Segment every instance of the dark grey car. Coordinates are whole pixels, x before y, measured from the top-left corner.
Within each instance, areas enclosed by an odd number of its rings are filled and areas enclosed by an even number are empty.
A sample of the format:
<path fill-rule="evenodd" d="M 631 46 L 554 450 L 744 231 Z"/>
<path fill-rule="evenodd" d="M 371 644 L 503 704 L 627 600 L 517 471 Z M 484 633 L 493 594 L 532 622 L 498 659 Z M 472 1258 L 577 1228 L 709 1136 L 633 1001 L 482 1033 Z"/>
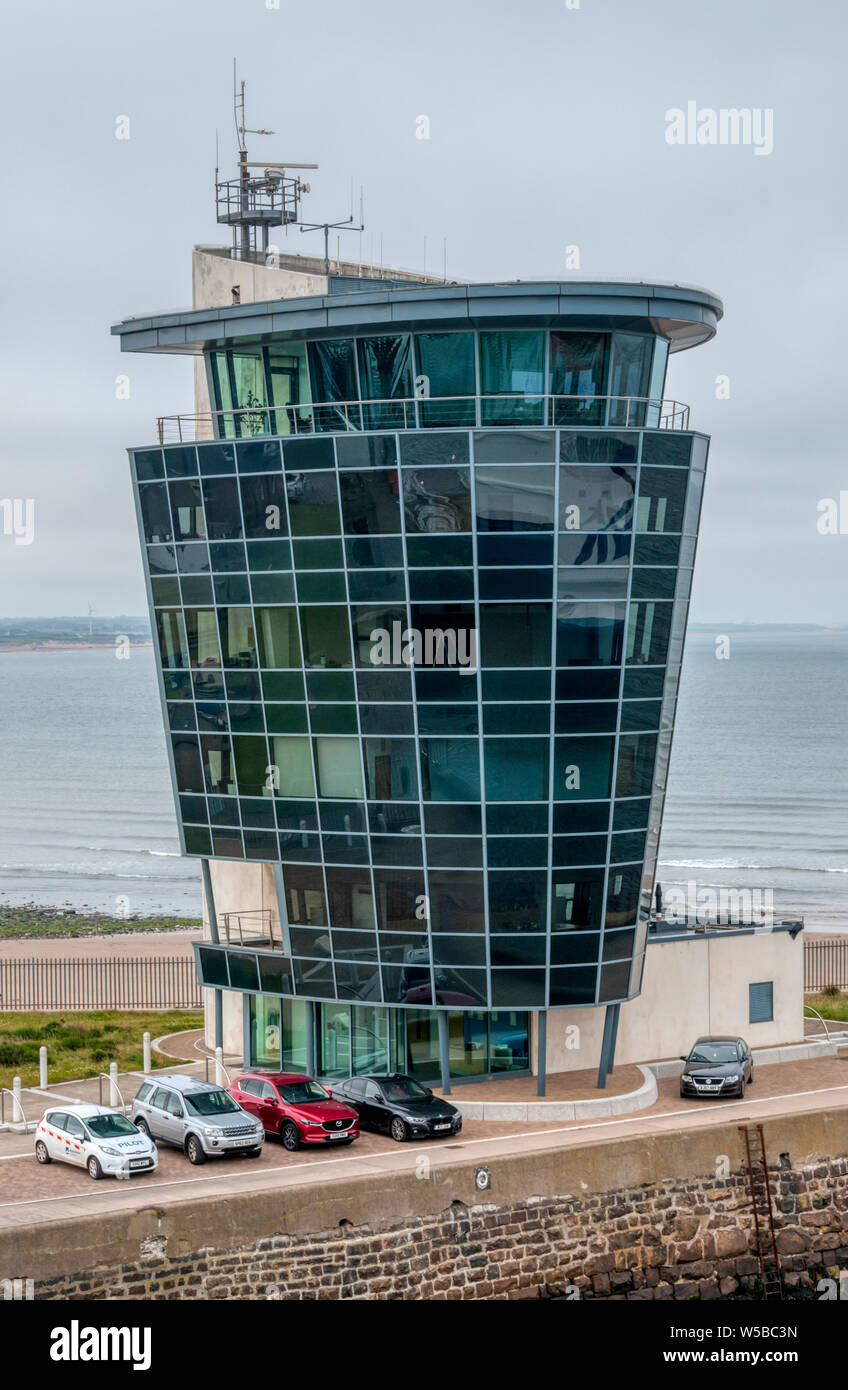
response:
<path fill-rule="evenodd" d="M 681 1059 L 685 1064 L 680 1080 L 680 1097 L 743 1097 L 746 1086 L 753 1082 L 753 1061 L 750 1049 L 743 1037 L 715 1035 L 698 1038 L 687 1056 Z"/>
<path fill-rule="evenodd" d="M 144 1081 L 133 1101 L 131 1118 L 138 1128 L 157 1140 L 167 1142 L 183 1149 L 192 1164 L 201 1164 L 211 1155 L 243 1153 L 249 1157 L 259 1157 L 264 1143 L 264 1131 L 260 1122 L 243 1110 L 223 1088 L 186 1075 L 169 1075 L 160 1079 Z"/>
<path fill-rule="evenodd" d="M 401 1074 L 357 1076 L 331 1083 L 332 1095 L 357 1109 L 362 1128 L 387 1133 L 399 1143 L 410 1138 L 442 1137 L 459 1132 L 462 1125 L 462 1116 L 454 1106 L 411 1078 Z"/>

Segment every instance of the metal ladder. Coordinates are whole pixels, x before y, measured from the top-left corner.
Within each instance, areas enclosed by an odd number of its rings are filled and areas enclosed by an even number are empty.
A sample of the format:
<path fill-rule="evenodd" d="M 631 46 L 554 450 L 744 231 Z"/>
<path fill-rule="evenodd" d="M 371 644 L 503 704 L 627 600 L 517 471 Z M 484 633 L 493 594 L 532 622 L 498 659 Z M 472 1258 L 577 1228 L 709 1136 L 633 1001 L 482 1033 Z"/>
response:
<path fill-rule="evenodd" d="M 766 1151 L 762 1124 L 745 1124 L 738 1127 L 744 1138 L 747 1169 L 746 1174 L 754 1220 L 755 1252 L 758 1260 L 764 1300 L 784 1301 L 784 1289 L 774 1227 L 771 1189 Z"/>

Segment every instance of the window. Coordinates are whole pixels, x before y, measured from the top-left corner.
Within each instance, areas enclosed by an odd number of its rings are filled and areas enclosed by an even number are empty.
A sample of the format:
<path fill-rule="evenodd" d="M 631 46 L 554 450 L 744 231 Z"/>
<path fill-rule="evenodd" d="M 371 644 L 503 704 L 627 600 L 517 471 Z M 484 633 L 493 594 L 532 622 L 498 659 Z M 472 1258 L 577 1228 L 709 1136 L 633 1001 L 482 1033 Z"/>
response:
<path fill-rule="evenodd" d="M 285 864 L 282 870 L 291 925 L 313 926 L 326 924 L 326 912 L 322 870 L 318 867 Z"/>
<path fill-rule="evenodd" d="M 612 335 L 612 369 L 609 394 L 620 399 L 610 401 L 609 423 L 632 426 L 645 423 L 645 408 L 642 398 L 647 397 L 654 338 L 646 335 L 618 333 Z"/>
<path fill-rule="evenodd" d="M 480 332 L 481 395 L 486 396 L 504 396 L 508 398 L 501 402 L 484 400 L 481 404 L 481 423 L 485 425 L 506 425 L 518 423 L 544 424 L 544 402 L 541 398 L 544 388 L 545 335 L 541 332 L 523 331 Z"/>
<path fill-rule="evenodd" d="M 359 743 L 355 737 L 314 737 L 315 758 L 319 796 L 361 800 L 363 795 L 362 786 L 362 774 Z"/>
<path fill-rule="evenodd" d="M 515 467 L 478 465 L 476 472 L 476 498 L 477 530 L 483 532 L 552 530 L 554 521 L 554 468 L 544 466 L 520 465 Z"/>
<path fill-rule="evenodd" d="M 550 665 L 551 634 L 551 604 L 537 603 L 517 604 L 480 604 L 482 662 L 487 667 L 542 667 Z"/>
<path fill-rule="evenodd" d="M 604 532 L 632 529 L 635 469 L 599 465 L 560 465 L 559 524 L 561 532 Z"/>
<path fill-rule="evenodd" d="M 271 391 L 271 404 L 276 408 L 271 415 L 272 431 L 277 434 L 289 434 L 296 430 L 300 421 L 306 421 L 311 413 L 308 408 L 295 408 L 309 399 L 309 387 L 304 343 L 290 343 L 283 348 L 271 346 L 268 350 L 268 369 Z"/>
<path fill-rule="evenodd" d="M 259 663 L 264 668 L 290 668 L 299 666 L 301 659 L 295 607 L 272 607 L 256 609 L 256 623 L 259 641 Z"/>
<path fill-rule="evenodd" d="M 480 800 L 480 778 L 478 744 L 476 739 L 422 738 L 420 742 L 421 754 L 421 770 L 424 800 L 436 802 L 463 802 Z"/>
<path fill-rule="evenodd" d="M 300 616 L 303 638 L 304 662 L 307 667 L 330 668 L 349 667 L 351 663 L 350 641 L 347 608 L 340 606 L 307 606 L 300 609 Z"/>
<path fill-rule="evenodd" d="M 507 739 L 486 738 L 485 743 L 485 763 L 486 797 L 488 801 L 518 802 L 523 801 L 546 801 L 549 793 L 549 743 L 548 739 L 523 738 Z"/>
<path fill-rule="evenodd" d="M 689 474 L 684 470 L 642 467 L 639 483 L 639 496 L 636 515 L 636 529 L 640 532 L 679 532 L 683 529 L 684 507 Z"/>
<path fill-rule="evenodd" d="M 408 467 L 403 470 L 403 491 L 406 531 L 422 533 L 468 532 L 472 530 L 471 514 L 470 471 L 468 467 Z"/>
<path fill-rule="evenodd" d="M 341 499 L 345 533 L 351 535 L 368 535 L 400 532 L 399 484 L 397 470 L 372 470 L 365 472 L 352 470 L 340 474 Z"/>
<path fill-rule="evenodd" d="M 278 795 L 284 797 L 313 797 L 315 793 L 313 770 L 308 737 L 272 735 L 270 739 L 273 784 Z M 257 745 L 257 758 L 260 748 L 264 753 L 264 739 L 235 739 L 236 743 Z M 241 769 L 238 774 L 240 787 L 243 791 Z M 256 773 L 262 770 L 257 767 Z"/>
<path fill-rule="evenodd" d="M 218 616 L 224 665 L 231 667 L 251 667 L 257 665 L 256 641 L 252 610 L 247 607 L 231 607 L 218 610 Z"/>
<path fill-rule="evenodd" d="M 749 983 L 749 1023 L 756 1023 L 769 1022 L 774 1020 L 773 1003 L 773 981 Z"/>
<path fill-rule="evenodd" d="M 415 422 L 414 411 L 410 406 L 395 406 L 390 403 L 395 400 L 410 401 L 413 395 L 412 382 L 411 341 L 409 335 L 382 335 L 358 339 L 360 383 L 362 399 L 378 403 L 363 408 L 365 428 L 377 429 L 412 426 Z"/>
<path fill-rule="evenodd" d="M 353 427 L 361 429 L 361 419 L 358 408 L 336 403 L 356 402 L 359 397 L 353 339 L 341 339 L 322 342 L 309 342 L 307 347 L 313 398 L 320 406 L 314 410 L 316 430 L 335 430 Z"/>
<path fill-rule="evenodd" d="M 550 336 L 550 390 L 553 395 L 567 398 L 554 402 L 554 415 L 552 423 L 557 425 L 582 424 L 598 425 L 603 423 L 603 402 L 592 399 L 604 394 L 606 378 L 607 353 L 609 340 L 606 334 L 583 332 L 558 333 L 553 331 Z"/>
<path fill-rule="evenodd" d="M 363 746 L 369 797 L 374 800 L 417 800 L 418 792 L 415 743 L 412 739 L 366 738 L 363 742 Z"/>
<path fill-rule="evenodd" d="M 557 644 L 556 661 L 558 666 L 612 666 L 621 663 L 624 625 L 624 603 L 606 602 L 559 602 L 557 613 Z"/>
<path fill-rule="evenodd" d="M 421 423 L 426 426 L 471 425 L 475 424 L 475 409 L 476 381 L 474 335 L 466 332 L 423 333 L 415 336 L 418 375 L 424 378 L 424 399 L 432 398 L 432 404 L 421 403 L 419 407 Z M 437 399 L 444 397 L 471 397 L 466 400 Z"/>
<path fill-rule="evenodd" d="M 335 473 L 323 472 L 297 473 L 287 473 L 286 488 L 289 505 L 291 532 L 293 536 L 328 536 L 341 534 L 341 522 Z"/>
<path fill-rule="evenodd" d="M 282 472 L 267 474 L 257 474 L 240 477 L 239 484 L 244 520 L 244 535 L 249 538 L 272 538 L 287 534 L 288 528 L 285 498 L 285 485 Z M 240 533 L 237 529 L 232 534 L 237 537 Z M 204 490 L 209 485 L 204 482 Z"/>
<path fill-rule="evenodd" d="M 218 640 L 218 630 L 215 611 L 211 609 L 194 610 L 185 609 L 185 622 L 189 653 L 190 665 L 195 668 L 212 667 L 220 667 L 221 663 Z"/>

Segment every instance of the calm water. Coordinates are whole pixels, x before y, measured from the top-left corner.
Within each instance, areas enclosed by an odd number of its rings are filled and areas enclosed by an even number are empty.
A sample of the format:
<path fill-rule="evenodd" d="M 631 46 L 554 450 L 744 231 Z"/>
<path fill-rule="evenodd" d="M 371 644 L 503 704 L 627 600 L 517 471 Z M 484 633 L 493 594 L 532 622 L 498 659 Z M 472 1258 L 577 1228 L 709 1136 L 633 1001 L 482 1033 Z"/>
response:
<path fill-rule="evenodd" d="M 661 853 L 661 883 L 773 889 L 778 916 L 804 914 L 810 927 L 848 931 L 848 702 L 848 634 L 774 635 L 754 633 L 731 636 L 731 660 L 716 661 L 713 636 L 690 635 L 679 707 Z M 112 911 L 126 898 L 128 912 L 199 912 L 199 874 L 194 862 L 179 857 L 152 652 L 136 651 L 124 662 L 109 651 L 79 651 L 0 654 L 0 786 L 0 901 Z"/>

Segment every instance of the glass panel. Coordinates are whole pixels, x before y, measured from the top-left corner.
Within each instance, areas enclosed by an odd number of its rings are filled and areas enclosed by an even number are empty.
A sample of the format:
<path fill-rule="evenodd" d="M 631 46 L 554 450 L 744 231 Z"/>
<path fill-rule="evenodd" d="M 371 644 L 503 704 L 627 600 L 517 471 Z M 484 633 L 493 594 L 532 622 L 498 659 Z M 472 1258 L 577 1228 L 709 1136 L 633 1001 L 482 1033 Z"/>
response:
<path fill-rule="evenodd" d="M 483 874 L 476 871 L 430 870 L 428 877 L 430 893 L 430 923 L 432 932 L 476 932 L 484 930 Z"/>
<path fill-rule="evenodd" d="M 205 518 L 202 502 L 201 485 L 199 481 L 181 480 L 168 484 L 175 532 L 177 540 L 192 540 L 203 539 L 206 533 Z M 147 535 L 148 540 L 167 540 L 170 536 L 163 535 L 159 536 Z"/>
<path fill-rule="evenodd" d="M 272 538 L 276 535 L 287 535 L 288 527 L 285 500 L 285 484 L 282 472 L 241 476 L 239 483 L 244 519 L 244 535 L 249 538 Z M 209 483 L 204 483 L 204 490 L 208 487 Z M 240 534 L 235 530 L 234 535 Z"/>
<path fill-rule="evenodd" d="M 645 665 L 660 665 L 666 662 L 673 604 L 665 602 L 639 602 L 630 604 L 628 619 L 626 658 L 628 664 Z"/>
<path fill-rule="evenodd" d="M 421 423 L 426 426 L 473 425 L 476 420 L 476 376 L 474 334 L 469 332 L 416 334 L 417 369 L 416 390 L 425 402 L 430 398 L 455 397 L 471 397 L 469 400 L 433 400 L 432 404 L 420 404 Z"/>
<path fill-rule="evenodd" d="M 404 468 L 403 473 L 403 487 L 406 528 L 408 532 L 468 532 L 472 530 L 471 511 L 470 473 L 469 467 L 441 467 L 437 468 Z"/>
<path fill-rule="evenodd" d="M 561 531 L 605 531 L 630 530 L 632 526 L 636 473 L 634 469 L 621 467 L 560 465 L 559 524 Z"/>
<path fill-rule="evenodd" d="M 508 932 L 544 932 L 546 923 L 547 899 L 546 872 L 506 872 L 490 871 L 487 876 L 490 928 L 493 933 Z"/>
<path fill-rule="evenodd" d="M 281 1066 L 281 1000 L 264 995 L 249 997 L 250 1037 L 250 1065 L 275 1070 Z"/>
<path fill-rule="evenodd" d="M 420 932 L 427 919 L 427 903 L 423 870 L 374 868 L 375 900 L 379 930 L 410 931 Z"/>
<path fill-rule="evenodd" d="M 558 801 L 606 799 L 610 794 L 614 739 L 610 737 L 597 737 L 573 738 L 556 737 L 555 745 L 554 799 Z"/>
<path fill-rule="evenodd" d="M 646 412 L 645 423 L 649 428 L 656 428 L 660 422 L 661 408 L 669 346 L 667 340 L 657 337 L 654 342 L 654 346 L 648 392 L 649 397 L 654 404 L 649 405 Z"/>
<path fill-rule="evenodd" d="M 361 414 L 358 406 L 337 403 L 356 402 L 359 397 L 353 339 L 339 339 L 327 341 L 309 342 L 308 355 L 312 386 L 312 400 L 320 404 L 314 409 L 315 429 L 320 430 L 361 429 Z"/>
<path fill-rule="evenodd" d="M 620 737 L 619 742 L 615 793 L 617 797 L 636 797 L 649 794 L 652 789 L 654 763 L 657 745 L 657 734 L 634 734 Z"/>
<path fill-rule="evenodd" d="M 273 735 L 270 740 L 272 776 L 274 789 L 281 797 L 311 797 L 315 795 L 313 771 L 308 738 L 299 736 Z"/>
<path fill-rule="evenodd" d="M 548 759 L 549 743 L 547 739 L 522 738 L 510 739 L 487 739 L 485 745 L 486 799 L 494 801 L 543 801 L 548 799 L 549 764 Z"/>
<path fill-rule="evenodd" d="M 300 616 L 303 639 L 304 662 L 307 667 L 332 668 L 347 667 L 351 665 L 350 641 L 347 608 L 340 606 L 301 607 Z"/>
<path fill-rule="evenodd" d="M 683 529 L 684 506 L 689 475 L 685 470 L 648 468 L 642 467 L 639 481 L 639 496 L 636 512 L 636 530 L 642 532 L 679 532 Z"/>
<path fill-rule="evenodd" d="M 418 799 L 415 741 L 411 739 L 366 738 L 362 741 L 369 798 L 382 801 L 396 800 L 409 801 Z"/>
<path fill-rule="evenodd" d="M 290 511 L 291 531 L 293 536 L 328 536 L 341 534 L 341 521 L 335 473 L 290 473 L 286 475 L 286 488 Z"/>
<path fill-rule="evenodd" d="M 401 532 L 398 493 L 398 471 L 378 470 L 359 472 L 353 470 L 340 475 L 341 498 L 345 532 L 352 535 L 363 534 L 367 535 Z"/>
<path fill-rule="evenodd" d="M 226 413 L 217 417 L 217 434 L 222 437 L 232 439 L 235 435 L 235 426 L 232 411 L 233 403 L 229 372 L 228 355 L 222 351 L 215 351 L 210 354 L 215 402 L 215 408 Z"/>
<path fill-rule="evenodd" d="M 301 661 L 299 636 L 297 626 L 296 611 L 294 607 L 256 608 L 256 625 L 259 642 L 260 666 L 268 668 L 289 668 L 299 666 Z"/>
<path fill-rule="evenodd" d="M 356 1005 L 352 1007 L 353 1074 L 382 1073 L 389 1068 L 389 1011 L 383 1008 Z"/>
<path fill-rule="evenodd" d="M 313 412 L 308 408 L 309 388 L 305 345 L 301 343 L 288 343 L 284 347 L 270 346 L 267 351 L 270 386 L 270 404 L 279 408 L 271 412 L 272 432 L 279 435 L 285 435 L 308 426 Z"/>
<path fill-rule="evenodd" d="M 407 1073 L 423 1084 L 440 1081 L 440 1056 L 437 1012 L 429 1010 L 409 1009 L 406 1013 L 406 1033 L 407 1043 L 406 1066 Z"/>
<path fill-rule="evenodd" d="M 318 736 L 313 739 L 314 746 L 319 796 L 361 800 L 363 795 L 359 740 L 355 738 L 344 737 Z"/>
<path fill-rule="evenodd" d="M 480 781 L 478 744 L 476 739 L 420 738 L 422 790 L 423 800 L 439 802 L 463 802 L 480 800 Z"/>
<path fill-rule="evenodd" d="M 586 332 L 552 333 L 550 337 L 550 391 L 553 395 L 570 398 L 555 401 L 553 423 L 601 425 L 604 421 L 604 403 L 592 398 L 605 395 L 607 356 L 609 339 L 607 334 Z"/>
<path fill-rule="evenodd" d="M 321 1077 L 336 1078 L 349 1076 L 351 1071 L 351 1050 L 350 1005 L 335 1003 L 321 1005 L 318 1014 L 318 1072 Z"/>
<path fill-rule="evenodd" d="M 649 374 L 654 340 L 652 336 L 621 333 L 614 333 L 612 347 L 612 368 L 610 384 L 610 395 L 624 399 L 610 401 L 609 424 L 633 426 L 644 424 L 645 416 L 644 404 L 634 402 L 633 398 L 645 398 L 648 393 Z"/>
<path fill-rule="evenodd" d="M 235 418 L 237 435 L 244 437 L 270 433 L 268 417 L 264 409 L 266 398 L 263 355 L 259 348 L 252 351 L 233 352 L 231 358 L 231 378 L 233 389 L 233 405 L 238 413 Z"/>
<path fill-rule="evenodd" d="M 174 669 L 187 668 L 189 664 L 189 652 L 183 616 L 181 610 L 161 610 L 156 613 L 156 622 L 158 635 L 161 666 Z"/>
<path fill-rule="evenodd" d="M 380 403 L 363 409 L 365 427 L 375 429 L 414 427 L 415 421 L 414 406 L 394 406 L 388 403 L 394 400 L 411 401 L 413 394 L 411 352 L 411 340 L 409 335 L 382 335 L 358 339 L 358 355 L 362 398 Z"/>
<path fill-rule="evenodd" d="M 558 666 L 612 666 L 621 662 L 624 627 L 624 603 L 558 603 L 557 620 L 557 647 L 556 660 Z"/>
<path fill-rule="evenodd" d="M 504 395 L 513 398 L 502 402 L 481 401 L 481 423 L 485 425 L 505 425 L 523 423 L 544 424 L 544 403 L 541 398 L 544 387 L 545 336 L 542 332 L 520 331 L 480 332 L 481 395 L 485 396 Z"/>
<path fill-rule="evenodd" d="M 551 926 L 553 931 L 562 931 L 600 927 L 602 923 L 603 903 L 604 868 L 591 869 L 553 870 L 552 875 Z"/>
<path fill-rule="evenodd" d="M 541 667 L 550 665 L 551 653 L 551 605 L 543 603 L 525 603 L 521 604 L 480 604 L 480 613 L 482 662 L 487 667 Z"/>
<path fill-rule="evenodd" d="M 326 926 L 326 910 L 324 898 L 323 875 L 320 867 L 301 865 L 287 865 L 282 869 L 290 921 L 292 925 L 313 926 Z"/>
<path fill-rule="evenodd" d="M 513 467 L 477 467 L 475 480 L 476 494 L 476 521 L 478 530 L 483 532 L 502 531 L 533 531 L 554 529 L 554 467 L 526 465 Z"/>
<path fill-rule="evenodd" d="M 489 1070 L 493 1073 L 509 1071 L 520 1071 L 529 1069 L 529 1027 L 528 1016 L 521 1012 L 495 1012 L 488 1014 L 489 1032 Z"/>
<path fill-rule="evenodd" d="M 360 930 L 374 930 L 375 924 L 370 872 L 366 869 L 329 867 L 326 872 L 330 919 L 332 926 Z"/>
<path fill-rule="evenodd" d="M 224 665 L 236 667 L 250 667 L 257 665 L 256 639 L 252 609 L 245 607 L 231 607 L 218 609 L 218 617 Z"/>

